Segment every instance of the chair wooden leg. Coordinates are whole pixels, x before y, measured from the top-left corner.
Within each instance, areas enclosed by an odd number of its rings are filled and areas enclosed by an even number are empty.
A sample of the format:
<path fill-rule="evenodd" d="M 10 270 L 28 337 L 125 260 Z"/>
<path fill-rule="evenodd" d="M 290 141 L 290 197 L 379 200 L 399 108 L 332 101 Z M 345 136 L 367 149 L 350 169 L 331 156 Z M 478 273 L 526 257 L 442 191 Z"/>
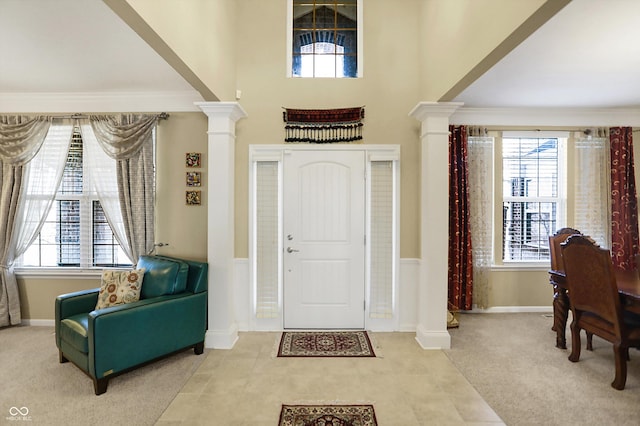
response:
<path fill-rule="evenodd" d="M 59 363 L 64 363 L 68 362 L 68 360 L 64 355 L 60 349 L 59 352 Z"/>
<path fill-rule="evenodd" d="M 199 355 L 203 353 L 204 351 L 204 341 L 202 341 L 194 345 L 194 353 L 197 355 Z"/>
<path fill-rule="evenodd" d="M 627 366 L 626 364 L 627 360 L 628 352 L 627 348 L 622 347 L 618 344 L 614 344 L 615 372 L 615 378 L 611 385 L 614 388 L 618 390 L 623 390 L 625 386 L 626 382 L 627 372 Z"/>
<path fill-rule="evenodd" d="M 570 305 L 566 290 L 555 285 L 554 288 L 553 310 L 554 314 L 554 325 L 552 328 L 556 333 L 556 347 L 562 349 L 567 349 L 566 342 L 566 337 L 565 333 L 569 310 Z"/>
<path fill-rule="evenodd" d="M 95 395 L 100 395 L 106 392 L 107 390 L 108 382 L 108 378 L 103 378 L 99 379 L 93 378 L 94 383 L 94 387 Z"/>
<path fill-rule="evenodd" d="M 586 331 L 587 338 L 587 342 L 586 349 L 590 351 L 593 351 L 592 341 L 593 333 L 587 332 Z"/>
<path fill-rule="evenodd" d="M 571 324 L 570 329 L 571 327 L 572 341 L 572 346 L 571 353 L 568 358 L 572 362 L 576 362 L 580 359 L 581 345 L 580 333 L 581 329 L 579 328 L 574 320 Z"/>

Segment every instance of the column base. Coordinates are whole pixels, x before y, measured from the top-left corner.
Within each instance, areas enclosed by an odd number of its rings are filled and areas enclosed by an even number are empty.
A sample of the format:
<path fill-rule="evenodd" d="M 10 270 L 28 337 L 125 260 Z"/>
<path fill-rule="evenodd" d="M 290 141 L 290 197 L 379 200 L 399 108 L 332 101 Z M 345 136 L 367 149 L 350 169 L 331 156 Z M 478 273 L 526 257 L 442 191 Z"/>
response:
<path fill-rule="evenodd" d="M 424 349 L 451 349 L 451 337 L 448 331 L 430 331 L 425 329 L 419 325 L 416 332 L 416 340 L 420 346 Z"/>
<path fill-rule="evenodd" d="M 233 324 L 228 330 L 208 330 L 205 335 L 205 348 L 214 349 L 232 349 L 239 338 L 237 325 Z"/>

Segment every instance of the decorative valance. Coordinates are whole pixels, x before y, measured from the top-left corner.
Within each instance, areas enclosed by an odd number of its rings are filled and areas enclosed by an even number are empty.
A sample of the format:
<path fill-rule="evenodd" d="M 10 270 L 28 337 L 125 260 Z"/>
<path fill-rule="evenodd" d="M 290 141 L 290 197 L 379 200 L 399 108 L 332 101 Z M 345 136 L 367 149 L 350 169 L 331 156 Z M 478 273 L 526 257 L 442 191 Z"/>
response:
<path fill-rule="evenodd" d="M 340 142 L 350 142 L 362 139 L 362 120 L 364 116 L 364 107 L 355 107 L 351 108 L 329 109 L 286 109 L 283 113 L 283 119 L 285 123 L 285 142 L 335 143 Z"/>
<path fill-rule="evenodd" d="M 0 163 L 15 166 L 22 166 L 30 162 L 40 149 L 43 143 L 51 125 L 51 121 L 49 118 L 40 116 L 36 117 L 2 115 L 0 118 Z"/>
<path fill-rule="evenodd" d="M 98 141 L 104 151 L 110 158 L 118 160 L 123 160 L 131 158 L 139 152 L 145 144 L 151 143 L 152 134 L 161 115 L 150 115 L 122 114 L 119 116 L 103 116 L 93 115 L 89 116 L 90 123 Z"/>

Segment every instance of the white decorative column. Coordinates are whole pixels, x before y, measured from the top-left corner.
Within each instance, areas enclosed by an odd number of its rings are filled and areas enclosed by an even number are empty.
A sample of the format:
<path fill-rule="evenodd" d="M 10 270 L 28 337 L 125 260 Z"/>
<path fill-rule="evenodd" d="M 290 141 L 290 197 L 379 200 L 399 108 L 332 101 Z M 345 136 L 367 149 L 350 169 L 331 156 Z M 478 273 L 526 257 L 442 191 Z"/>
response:
<path fill-rule="evenodd" d="M 421 142 L 421 196 L 420 231 L 421 251 L 420 282 L 418 288 L 417 324 L 416 339 L 423 349 L 448 349 L 451 345 L 450 335 L 447 330 L 448 254 L 449 187 L 448 189 L 449 173 L 448 167 L 449 117 L 463 104 L 459 103 L 421 102 L 408 114 L 422 123 L 420 136 Z"/>
<path fill-rule="evenodd" d="M 207 240 L 209 271 L 208 304 L 208 328 L 205 339 L 205 347 L 217 349 L 231 349 L 238 338 L 238 328 L 233 310 L 234 258 L 234 241 L 235 225 L 234 221 L 235 147 L 235 123 L 248 115 L 237 102 L 200 102 L 196 103 L 208 117 L 208 233 Z"/>

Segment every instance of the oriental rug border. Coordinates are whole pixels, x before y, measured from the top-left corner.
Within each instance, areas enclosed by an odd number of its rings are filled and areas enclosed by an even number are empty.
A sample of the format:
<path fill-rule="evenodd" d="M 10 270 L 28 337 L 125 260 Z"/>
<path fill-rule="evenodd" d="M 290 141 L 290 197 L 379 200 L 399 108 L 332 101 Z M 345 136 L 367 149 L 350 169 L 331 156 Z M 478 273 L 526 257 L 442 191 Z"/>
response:
<path fill-rule="evenodd" d="M 280 415 L 279 426 L 310 425 L 339 425 L 362 426 L 378 426 L 373 405 L 366 404 L 346 405 L 289 405 L 283 404 Z"/>
<path fill-rule="evenodd" d="M 371 340 L 366 331 L 357 330 L 355 331 L 287 331 L 283 332 L 279 342 L 277 356 L 280 357 L 376 357 Z"/>

